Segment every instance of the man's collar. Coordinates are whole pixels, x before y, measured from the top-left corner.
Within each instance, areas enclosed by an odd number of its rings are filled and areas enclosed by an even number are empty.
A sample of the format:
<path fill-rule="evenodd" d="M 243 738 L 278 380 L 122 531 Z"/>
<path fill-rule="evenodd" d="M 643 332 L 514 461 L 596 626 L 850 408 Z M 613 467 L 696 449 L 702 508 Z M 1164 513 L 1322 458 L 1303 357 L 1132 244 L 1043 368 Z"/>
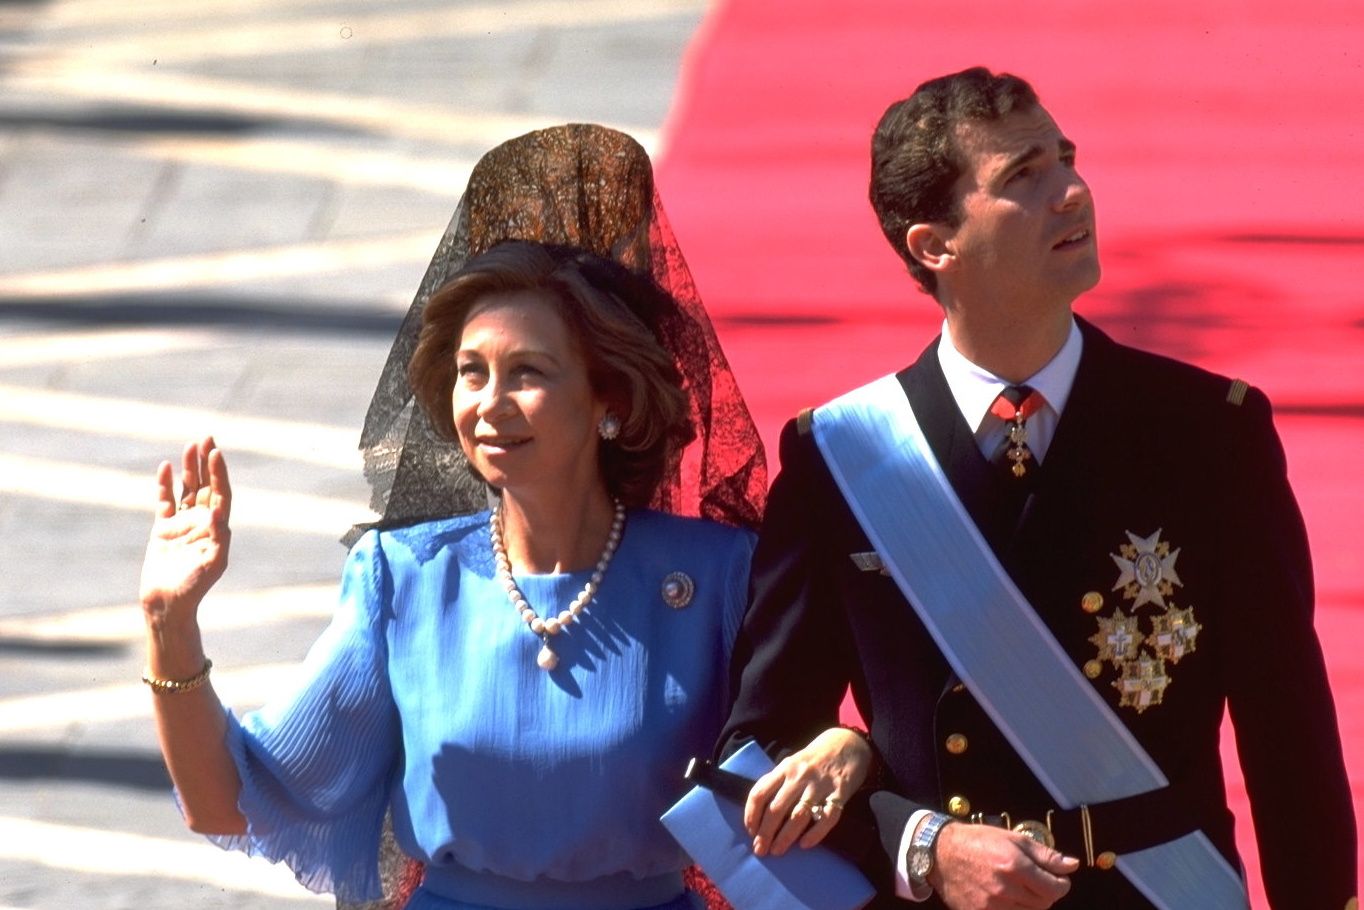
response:
<path fill-rule="evenodd" d="M 978 430 L 996 396 L 1010 383 L 966 359 L 955 346 L 945 320 L 937 353 L 944 376 L 959 409 L 973 430 Z M 1076 321 L 1072 316 L 1068 337 L 1056 355 L 1036 373 L 1023 383 L 1040 392 L 1058 416 L 1063 412 L 1071 391 L 1082 353 L 1083 339 Z"/>

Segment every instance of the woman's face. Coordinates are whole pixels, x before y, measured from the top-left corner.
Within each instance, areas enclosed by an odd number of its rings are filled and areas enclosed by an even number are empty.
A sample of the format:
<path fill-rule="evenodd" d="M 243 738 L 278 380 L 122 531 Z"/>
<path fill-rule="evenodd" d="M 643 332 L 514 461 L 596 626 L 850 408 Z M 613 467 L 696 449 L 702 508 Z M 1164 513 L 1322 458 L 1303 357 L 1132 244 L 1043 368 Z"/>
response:
<path fill-rule="evenodd" d="M 456 376 L 452 394 L 455 426 L 467 459 L 486 481 L 516 497 L 542 489 L 558 492 L 600 485 L 597 426 L 607 407 L 593 396 L 583 353 L 546 291 L 526 290 L 487 295 L 474 304 L 462 330 L 456 353 Z"/>

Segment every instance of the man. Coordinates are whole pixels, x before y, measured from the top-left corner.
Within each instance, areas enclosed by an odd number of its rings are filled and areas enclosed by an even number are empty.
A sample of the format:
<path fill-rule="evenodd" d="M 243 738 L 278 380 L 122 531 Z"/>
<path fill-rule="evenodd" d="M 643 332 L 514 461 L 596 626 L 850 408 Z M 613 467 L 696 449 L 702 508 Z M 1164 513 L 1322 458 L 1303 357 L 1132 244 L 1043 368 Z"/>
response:
<path fill-rule="evenodd" d="M 1354 908 L 1356 833 L 1332 701 L 1312 621 L 1313 591 L 1307 542 L 1265 396 L 1242 383 L 1119 345 L 1071 313 L 1072 302 L 1100 278 L 1093 198 L 1076 169 L 1074 148 L 1022 80 L 976 68 L 931 81 L 886 112 L 873 139 L 871 199 L 889 242 L 944 311 L 944 333 L 910 366 L 852 407 L 842 399 L 788 424 L 753 569 L 752 602 L 734 657 L 737 699 L 722 742 L 726 751 L 752 738 L 774 755 L 799 746 L 833 721 L 849 683 L 878 755 L 880 771 L 843 813 L 842 826 L 874 825 L 880 846 L 867 865 L 888 907 L 899 897 L 955 907 L 1067 907 L 1232 906 L 1245 901 L 1219 757 L 1219 726 L 1229 704 L 1253 811 L 1267 893 L 1275 908 Z M 781 850 L 842 805 L 822 792 L 760 785 L 750 803 L 759 852 Z M 887 454 L 859 452 L 886 433 L 846 434 L 862 413 L 893 433 L 916 424 Z M 899 504 L 900 492 L 944 503 L 924 516 Z M 969 542 L 924 560 L 938 539 Z M 1016 666 L 1024 648 L 1049 657 Z M 978 581 L 992 592 L 972 601 Z"/>

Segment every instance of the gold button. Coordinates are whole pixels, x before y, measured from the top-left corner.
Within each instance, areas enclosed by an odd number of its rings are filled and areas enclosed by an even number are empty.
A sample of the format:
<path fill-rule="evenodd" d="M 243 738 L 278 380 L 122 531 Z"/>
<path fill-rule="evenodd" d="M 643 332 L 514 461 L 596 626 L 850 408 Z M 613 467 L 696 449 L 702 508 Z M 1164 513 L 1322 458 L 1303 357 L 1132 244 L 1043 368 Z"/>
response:
<path fill-rule="evenodd" d="M 1103 673 L 1103 665 L 1101 661 L 1097 660 L 1089 660 L 1084 664 L 1083 671 L 1086 677 L 1090 679 L 1096 679 Z"/>
<path fill-rule="evenodd" d="M 960 796 L 952 796 L 947 803 L 948 810 L 950 814 L 956 817 L 961 818 L 968 816 L 971 810 L 971 804 L 967 798 Z"/>
<path fill-rule="evenodd" d="M 1098 612 L 1103 606 L 1104 599 L 1101 593 L 1095 591 L 1091 591 L 1084 594 L 1081 600 L 1081 605 L 1084 612 L 1092 614 Z"/>
<path fill-rule="evenodd" d="M 947 737 L 945 743 L 945 747 L 948 752 L 953 755 L 960 755 L 967 751 L 968 745 L 968 740 L 966 736 L 955 732 Z"/>
<path fill-rule="evenodd" d="M 1117 859 L 1117 855 L 1111 851 L 1104 851 L 1095 858 L 1095 866 L 1102 870 L 1110 870 L 1116 865 Z"/>
<path fill-rule="evenodd" d="M 951 691 L 958 694 L 963 692 L 967 689 L 964 684 L 959 683 L 954 685 Z"/>

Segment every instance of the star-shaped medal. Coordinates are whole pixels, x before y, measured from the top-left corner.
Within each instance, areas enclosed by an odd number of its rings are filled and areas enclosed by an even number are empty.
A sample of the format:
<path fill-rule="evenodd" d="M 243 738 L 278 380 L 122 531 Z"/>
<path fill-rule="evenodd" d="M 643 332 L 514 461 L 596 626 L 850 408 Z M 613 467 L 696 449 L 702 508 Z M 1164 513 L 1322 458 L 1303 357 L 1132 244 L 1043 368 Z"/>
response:
<path fill-rule="evenodd" d="M 1152 633 L 1146 638 L 1146 642 L 1158 656 L 1176 665 L 1183 656 L 1196 650 L 1196 638 L 1201 629 L 1201 625 L 1195 621 L 1192 608 L 1179 610 L 1172 603 L 1166 614 L 1152 618 Z"/>
<path fill-rule="evenodd" d="M 1110 618 L 1097 617 L 1099 632 L 1087 639 L 1098 648 L 1097 658 L 1101 661 L 1110 661 L 1118 667 L 1122 662 L 1136 657 L 1143 638 L 1139 630 L 1137 618 L 1125 616 L 1119 607 Z"/>
<path fill-rule="evenodd" d="M 1121 669 L 1121 676 L 1111 684 L 1120 692 L 1120 707 L 1133 707 L 1139 715 L 1150 706 L 1162 704 L 1164 692 L 1170 681 L 1166 673 L 1163 659 L 1143 656 L 1137 659 L 1124 662 Z"/>
<path fill-rule="evenodd" d="M 1171 550 L 1168 543 L 1160 541 L 1161 528 L 1148 537 L 1142 538 L 1129 531 L 1125 532 L 1131 543 L 1121 545 L 1119 554 L 1109 554 L 1121 572 L 1112 590 L 1122 589 L 1124 597 L 1133 601 L 1132 610 L 1151 602 L 1165 609 L 1164 598 L 1173 594 L 1175 584 L 1183 587 L 1174 566 L 1180 550 Z"/>

